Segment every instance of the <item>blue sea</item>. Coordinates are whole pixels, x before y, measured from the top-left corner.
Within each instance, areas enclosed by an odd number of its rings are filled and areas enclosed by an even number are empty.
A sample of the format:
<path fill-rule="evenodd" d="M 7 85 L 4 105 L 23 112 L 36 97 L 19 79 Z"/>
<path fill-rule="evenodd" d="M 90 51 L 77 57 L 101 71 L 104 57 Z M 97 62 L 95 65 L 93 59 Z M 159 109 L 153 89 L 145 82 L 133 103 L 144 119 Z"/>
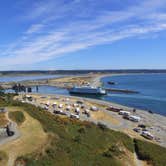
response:
<path fill-rule="evenodd" d="M 102 78 L 103 86 L 103 87 L 108 88 L 115 88 L 132 90 L 140 92 L 137 94 L 128 94 L 111 92 L 106 95 L 99 98 L 97 99 L 113 102 L 127 106 L 140 109 L 153 111 L 155 113 L 161 114 L 166 116 L 166 74 L 135 74 L 129 75 L 120 75 Z M 49 86 L 39 86 L 39 92 L 37 93 L 46 94 L 57 94 L 70 95 L 67 90 Z M 61 77 L 58 75 L 59 76 L 53 75 L 49 75 L 45 76 L 40 76 L 22 77 L 16 78 L 18 77 L 8 78 L 6 81 L 4 78 L 0 78 L 0 81 L 4 81 L 7 82 L 11 79 L 14 81 L 40 79 L 46 78 Z M 113 85 L 108 84 L 108 81 L 112 81 L 116 83 L 117 84 Z M 34 86 L 33 88 L 33 92 L 37 92 Z M 87 96 L 85 97 L 89 97 L 91 96 Z"/>
<path fill-rule="evenodd" d="M 137 94 L 131 94 L 113 93 L 109 93 L 105 96 L 101 98 L 104 100 L 114 102 L 123 105 L 146 110 L 150 110 L 156 113 L 161 114 L 166 116 L 166 74 L 138 74 L 134 75 L 123 75 L 108 77 L 103 78 L 102 81 L 103 82 L 103 86 L 109 88 L 115 88 L 132 90 L 140 92 Z M 113 85 L 108 84 L 108 81 L 112 81 L 116 83 L 117 84 Z"/>

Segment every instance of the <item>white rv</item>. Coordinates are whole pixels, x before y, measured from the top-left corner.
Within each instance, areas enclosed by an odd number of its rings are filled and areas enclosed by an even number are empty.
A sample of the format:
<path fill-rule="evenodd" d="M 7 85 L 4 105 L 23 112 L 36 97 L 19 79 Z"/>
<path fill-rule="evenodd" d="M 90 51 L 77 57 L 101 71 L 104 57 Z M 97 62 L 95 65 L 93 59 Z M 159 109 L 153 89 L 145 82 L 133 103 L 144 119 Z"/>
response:
<path fill-rule="evenodd" d="M 134 122 L 138 122 L 142 119 L 141 118 L 137 116 L 131 115 L 130 117 L 129 115 L 129 120 L 130 120 Z"/>

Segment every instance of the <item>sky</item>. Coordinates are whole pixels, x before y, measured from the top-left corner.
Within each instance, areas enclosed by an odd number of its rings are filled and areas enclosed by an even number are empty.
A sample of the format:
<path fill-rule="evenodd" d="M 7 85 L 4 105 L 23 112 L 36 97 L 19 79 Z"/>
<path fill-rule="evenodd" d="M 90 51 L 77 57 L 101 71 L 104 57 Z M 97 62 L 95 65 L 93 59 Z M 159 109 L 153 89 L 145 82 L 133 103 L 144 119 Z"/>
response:
<path fill-rule="evenodd" d="M 66 70 L 79 69 L 166 69 L 166 0 L 34 0 L 0 0 L 0 70 L 55 70 L 62 69 Z"/>

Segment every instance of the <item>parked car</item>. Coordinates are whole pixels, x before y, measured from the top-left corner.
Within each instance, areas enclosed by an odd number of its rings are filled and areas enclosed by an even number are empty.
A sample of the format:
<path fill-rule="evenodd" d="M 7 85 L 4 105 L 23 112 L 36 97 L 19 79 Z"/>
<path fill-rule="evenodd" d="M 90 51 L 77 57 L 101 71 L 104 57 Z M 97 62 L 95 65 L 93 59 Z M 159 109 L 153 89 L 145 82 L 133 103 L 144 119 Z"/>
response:
<path fill-rule="evenodd" d="M 146 125 L 142 124 L 139 124 L 138 127 L 142 128 L 146 128 Z"/>
<path fill-rule="evenodd" d="M 70 118 L 79 119 L 80 118 L 79 115 L 71 114 L 70 113 Z"/>
<path fill-rule="evenodd" d="M 67 111 L 70 111 L 71 107 L 69 104 L 66 108 Z"/>
<path fill-rule="evenodd" d="M 139 133 L 141 130 L 140 128 L 135 128 L 132 130 Z"/>
<path fill-rule="evenodd" d="M 151 133 L 147 131 L 143 131 L 141 134 L 142 136 L 148 139 L 153 140 L 154 138 L 154 137 Z"/>
<path fill-rule="evenodd" d="M 80 108 L 78 106 L 75 110 L 75 111 L 78 116 L 80 112 Z"/>
<path fill-rule="evenodd" d="M 93 111 L 98 111 L 98 108 L 94 106 L 93 105 L 90 109 Z"/>
<path fill-rule="evenodd" d="M 63 106 L 63 104 L 59 104 L 58 108 L 62 108 Z"/>
<path fill-rule="evenodd" d="M 130 114 L 130 112 L 126 111 L 119 111 L 119 115 L 124 115 L 129 116 Z"/>

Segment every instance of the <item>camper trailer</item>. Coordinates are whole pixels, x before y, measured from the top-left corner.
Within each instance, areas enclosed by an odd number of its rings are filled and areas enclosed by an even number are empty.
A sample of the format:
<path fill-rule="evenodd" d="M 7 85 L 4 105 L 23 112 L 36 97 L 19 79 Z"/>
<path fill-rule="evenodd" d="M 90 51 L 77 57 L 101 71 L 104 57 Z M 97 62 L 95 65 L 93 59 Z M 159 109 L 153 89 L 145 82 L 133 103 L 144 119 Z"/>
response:
<path fill-rule="evenodd" d="M 131 115 L 130 117 L 129 115 L 129 120 L 130 120 L 134 122 L 138 122 L 142 119 L 141 118 L 137 116 Z"/>
<path fill-rule="evenodd" d="M 119 111 L 119 115 L 123 115 L 128 116 L 130 115 L 130 112 L 126 111 Z"/>

